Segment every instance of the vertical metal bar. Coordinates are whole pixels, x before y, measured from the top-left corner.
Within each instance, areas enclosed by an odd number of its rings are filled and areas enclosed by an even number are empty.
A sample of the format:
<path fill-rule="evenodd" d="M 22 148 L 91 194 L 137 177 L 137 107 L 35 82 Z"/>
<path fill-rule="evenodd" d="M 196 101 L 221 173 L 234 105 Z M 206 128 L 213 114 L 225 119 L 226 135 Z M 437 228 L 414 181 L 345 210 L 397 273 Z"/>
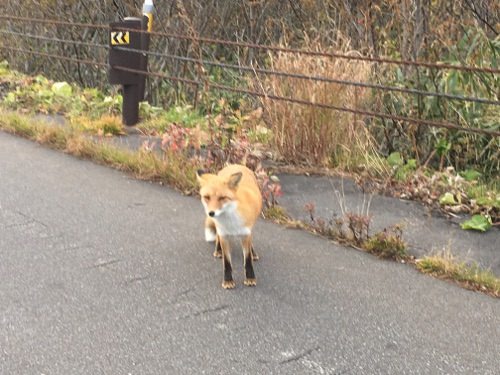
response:
<path fill-rule="evenodd" d="M 148 31 L 141 33 L 141 50 L 145 51 L 149 51 L 150 38 L 150 34 L 149 34 L 152 30 L 153 17 L 153 13 L 154 5 L 152 0 L 145 0 L 143 5 L 142 12 L 142 23 L 141 27 L 143 31 Z M 140 92 L 139 100 L 141 101 L 145 99 L 146 75 L 143 75 L 140 80 L 139 85 L 139 94 Z M 141 56 L 140 70 L 147 72 L 148 70 L 148 56 L 144 51 Z"/>
<path fill-rule="evenodd" d="M 122 116 L 122 120 L 124 125 L 131 126 L 136 125 L 139 119 L 139 102 L 140 96 L 139 85 L 135 84 L 129 85 L 123 85 L 123 95 Z"/>

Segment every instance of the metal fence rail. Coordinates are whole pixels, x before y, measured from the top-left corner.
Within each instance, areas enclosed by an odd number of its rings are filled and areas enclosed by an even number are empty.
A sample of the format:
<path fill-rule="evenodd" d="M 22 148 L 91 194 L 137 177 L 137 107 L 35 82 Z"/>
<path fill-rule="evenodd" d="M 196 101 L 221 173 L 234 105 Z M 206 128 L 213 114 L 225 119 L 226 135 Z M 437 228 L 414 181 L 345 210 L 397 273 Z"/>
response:
<path fill-rule="evenodd" d="M 262 97 L 267 99 L 283 101 L 296 104 L 312 106 L 319 108 L 361 115 L 366 117 L 386 119 L 407 123 L 412 123 L 421 126 L 427 126 L 443 128 L 496 137 L 500 137 L 500 131 L 475 128 L 467 128 L 448 122 L 443 122 L 419 119 L 383 113 L 338 106 L 299 99 L 264 93 L 251 90 L 228 86 L 206 81 L 204 82 L 178 77 L 171 76 L 158 72 L 146 72 L 119 66 L 112 66 L 116 69 L 133 73 L 199 86 L 203 86 L 223 91 L 234 92 L 248 95 L 256 97 Z M 10 47 L 0 46 L 0 49 L 5 49 L 20 53 L 30 54 L 63 60 L 71 62 L 97 66 L 104 68 L 111 67 L 107 63 L 90 60 L 80 59 L 36 51 L 29 50 Z"/>
<path fill-rule="evenodd" d="M 223 63 L 215 61 L 194 58 L 152 51 L 132 49 L 119 46 L 115 49 L 132 52 L 138 52 L 155 57 L 160 57 L 197 64 L 219 67 L 232 70 L 248 72 L 256 74 L 261 74 L 300 79 L 364 88 L 415 95 L 435 97 L 452 100 L 464 101 L 483 104 L 494 105 L 500 105 L 500 101 L 496 100 L 430 91 L 377 84 L 337 79 L 326 77 L 286 72 L 241 65 Z M 108 45 L 42 36 L 28 33 L 24 33 L 7 30 L 0 30 L 0 34 L 12 35 L 20 37 L 59 43 L 109 49 Z"/>
<path fill-rule="evenodd" d="M 350 86 L 387 92 L 395 92 L 422 97 L 430 97 L 488 105 L 499 106 L 498 94 L 496 99 L 481 98 L 441 92 L 385 85 L 367 82 L 360 82 L 308 74 L 294 73 L 255 66 L 230 64 L 217 61 L 152 51 L 144 51 L 118 46 L 117 49 L 143 53 L 155 58 L 175 60 L 196 65 L 218 67 L 223 69 L 260 75 L 271 75 L 287 79 L 296 79 Z M 435 121 L 339 106 L 252 90 L 246 88 L 223 85 L 210 81 L 204 76 L 198 80 L 168 75 L 162 72 L 146 72 L 118 66 L 112 66 L 116 69 L 149 76 L 151 77 L 223 91 L 236 93 L 273 100 L 285 101 L 291 103 L 350 113 L 372 118 L 386 119 L 402 123 L 411 123 L 421 126 L 430 126 L 496 137 L 500 136 L 500 129 L 482 129 L 462 126 L 445 121 Z M 393 64 L 403 66 L 412 66 L 416 68 L 456 70 L 484 74 L 500 74 L 500 69 L 494 68 L 399 60 L 288 48 L 182 35 L 174 33 L 152 31 L 152 36 L 228 46 L 248 48 L 277 53 L 288 53 L 368 62 L 376 64 Z M 39 24 L 99 30 L 108 39 L 110 26 L 5 15 L 0 15 L 0 20 L 24 25 Z M 0 34 L 66 45 L 77 45 L 91 48 L 110 49 L 108 45 L 72 39 L 63 39 L 52 36 L 4 29 L 0 29 Z M 18 48 L 4 43 L 0 46 L 1 50 L 17 53 L 28 54 L 106 69 L 110 68 L 108 63 L 104 62 L 65 56 L 37 50 Z M 121 30 L 139 32 L 143 31 L 118 28 Z"/>
<path fill-rule="evenodd" d="M 469 66 L 418 61 L 412 61 L 344 54 L 283 47 L 225 40 L 201 37 L 196 37 L 169 32 L 150 31 L 149 34 L 168 38 L 228 46 L 232 46 L 262 50 L 274 52 L 290 53 L 321 57 L 327 57 L 378 63 L 383 63 L 407 66 L 422 67 L 436 69 L 444 69 L 474 72 L 500 74 L 500 69 L 494 68 Z M 5 15 L 0 15 L 0 19 L 8 21 L 30 23 L 37 23 L 85 28 L 105 30 L 109 29 L 109 25 L 99 25 L 65 21 L 40 19 L 36 18 Z M 140 32 L 148 32 L 124 28 L 117 28 L 117 30 Z"/>

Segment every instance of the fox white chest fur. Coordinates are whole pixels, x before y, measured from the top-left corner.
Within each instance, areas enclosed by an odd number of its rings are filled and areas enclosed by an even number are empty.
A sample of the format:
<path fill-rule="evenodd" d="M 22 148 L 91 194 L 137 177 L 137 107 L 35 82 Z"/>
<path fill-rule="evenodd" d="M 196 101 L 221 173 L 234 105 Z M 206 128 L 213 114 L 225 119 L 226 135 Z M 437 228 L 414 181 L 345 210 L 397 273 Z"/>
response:
<path fill-rule="evenodd" d="M 240 215 L 237 208 L 239 203 L 233 201 L 225 203 L 219 210 L 215 210 L 214 215 L 212 218 L 216 225 L 217 233 L 221 236 L 242 236 L 251 234 L 251 229 L 245 226 L 243 218 Z M 206 240 L 211 241 L 215 240 L 215 233 L 206 233 Z M 207 208 L 205 204 L 205 211 Z"/>

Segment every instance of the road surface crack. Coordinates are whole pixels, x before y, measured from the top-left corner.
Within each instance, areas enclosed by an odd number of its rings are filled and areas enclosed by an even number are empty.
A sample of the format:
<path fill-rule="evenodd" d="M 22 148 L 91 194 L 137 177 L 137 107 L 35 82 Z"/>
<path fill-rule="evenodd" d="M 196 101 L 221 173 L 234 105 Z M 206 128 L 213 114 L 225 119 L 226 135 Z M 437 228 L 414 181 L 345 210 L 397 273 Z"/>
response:
<path fill-rule="evenodd" d="M 309 349 L 303 352 L 296 355 L 290 357 L 280 362 L 281 365 L 284 364 L 297 361 L 307 356 L 320 348 L 320 346 L 316 346 L 316 347 Z"/>
<path fill-rule="evenodd" d="M 126 283 L 128 284 L 132 284 L 138 282 L 144 281 L 150 278 L 150 275 L 147 275 L 143 276 L 138 276 L 127 280 Z"/>
<path fill-rule="evenodd" d="M 206 309 L 196 313 L 192 314 L 192 316 L 198 316 L 203 315 L 209 313 L 221 311 L 226 309 L 230 306 L 228 305 L 223 305 L 213 308 Z"/>
<path fill-rule="evenodd" d="M 100 262 L 92 266 L 88 267 L 89 269 L 100 268 L 106 267 L 113 264 L 118 263 L 122 261 L 122 259 L 112 259 L 112 260 Z"/>
<path fill-rule="evenodd" d="M 188 318 L 201 316 L 203 315 L 221 311 L 225 310 L 229 308 L 229 305 L 222 305 L 212 308 L 205 309 L 194 313 L 183 317 L 182 319 L 186 319 Z"/>

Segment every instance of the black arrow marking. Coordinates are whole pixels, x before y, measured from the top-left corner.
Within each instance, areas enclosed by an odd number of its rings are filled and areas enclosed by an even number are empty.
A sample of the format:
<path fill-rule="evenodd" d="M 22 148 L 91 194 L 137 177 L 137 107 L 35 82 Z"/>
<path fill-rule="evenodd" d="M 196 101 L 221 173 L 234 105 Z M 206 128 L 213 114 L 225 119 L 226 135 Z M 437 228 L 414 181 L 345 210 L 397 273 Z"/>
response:
<path fill-rule="evenodd" d="M 126 33 L 122 33 L 122 31 L 119 35 L 121 36 L 121 41 L 122 43 L 120 44 L 126 44 L 128 43 L 126 38 L 127 34 Z"/>
<path fill-rule="evenodd" d="M 128 39 L 129 37 L 128 32 L 112 32 L 111 36 L 112 40 L 112 44 L 114 45 L 129 44 L 129 40 Z"/>

